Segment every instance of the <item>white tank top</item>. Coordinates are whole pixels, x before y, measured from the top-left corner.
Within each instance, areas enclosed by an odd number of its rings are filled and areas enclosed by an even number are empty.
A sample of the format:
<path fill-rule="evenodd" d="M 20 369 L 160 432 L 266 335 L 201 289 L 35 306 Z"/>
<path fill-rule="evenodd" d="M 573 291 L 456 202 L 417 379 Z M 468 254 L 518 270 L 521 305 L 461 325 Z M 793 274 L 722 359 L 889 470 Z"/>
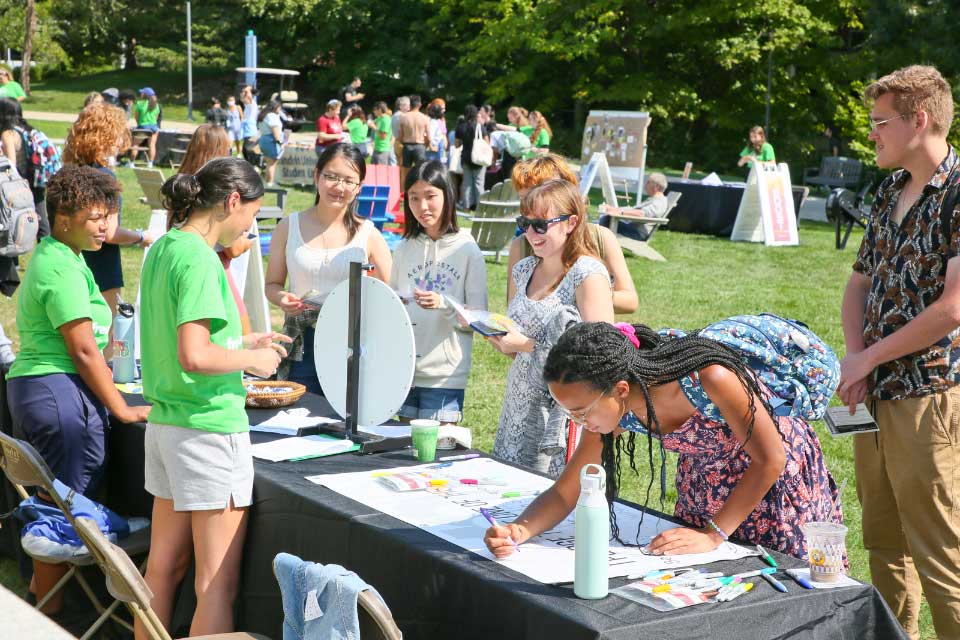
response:
<path fill-rule="evenodd" d="M 370 220 L 364 220 L 357 232 L 349 243 L 340 247 L 325 249 L 312 247 L 305 244 L 301 235 L 299 219 L 301 212 L 296 212 L 289 216 L 288 236 L 285 251 L 290 292 L 300 297 L 312 290 L 319 292 L 321 298 L 325 299 L 335 286 L 349 277 L 350 263 L 356 261 L 367 262 L 367 239 L 374 226 Z"/>

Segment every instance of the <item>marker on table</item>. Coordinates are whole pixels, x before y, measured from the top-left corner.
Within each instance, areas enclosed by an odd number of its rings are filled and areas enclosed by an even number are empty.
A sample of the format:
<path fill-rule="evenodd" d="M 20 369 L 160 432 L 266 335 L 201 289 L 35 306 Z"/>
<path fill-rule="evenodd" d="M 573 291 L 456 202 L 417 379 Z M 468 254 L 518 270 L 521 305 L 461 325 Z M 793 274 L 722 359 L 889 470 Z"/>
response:
<path fill-rule="evenodd" d="M 506 498 L 512 498 L 539 495 L 540 491 L 538 490 L 524 490 L 522 491 L 511 491 L 503 493 L 501 497 Z"/>
<path fill-rule="evenodd" d="M 763 569 L 741 573 L 735 574 L 732 577 L 743 579 L 760 576 L 764 574 L 771 574 L 776 572 L 776 569 L 772 567 L 768 567 Z"/>
<path fill-rule="evenodd" d="M 480 513 L 492 526 L 496 527 L 500 525 L 488 510 L 484 508 L 480 508 Z M 508 536 L 507 540 L 512 544 L 517 552 L 520 552 L 518 543 L 509 536 Z"/>
<path fill-rule="evenodd" d="M 717 601 L 728 602 L 750 591 L 753 587 L 753 583 L 742 583 L 731 589 L 733 590 L 723 597 L 723 600 L 718 594 Z"/>
<path fill-rule="evenodd" d="M 785 571 L 791 578 L 799 584 L 805 589 L 814 589 L 813 584 L 801 573 L 796 569 L 789 569 Z"/>
<path fill-rule="evenodd" d="M 469 453 L 471 454 L 466 454 L 449 456 L 445 456 L 437 458 L 439 461 L 444 462 L 458 461 L 472 459 L 480 457 L 480 454 L 476 453 Z"/>
<path fill-rule="evenodd" d="M 771 574 L 761 574 L 761 577 L 765 580 L 775 589 L 780 592 L 784 593 L 788 593 L 788 588 L 778 580 Z"/>
<path fill-rule="evenodd" d="M 775 560 L 761 545 L 757 544 L 756 548 L 759 553 L 761 557 L 766 563 L 772 567 L 776 568 L 777 564 Z"/>

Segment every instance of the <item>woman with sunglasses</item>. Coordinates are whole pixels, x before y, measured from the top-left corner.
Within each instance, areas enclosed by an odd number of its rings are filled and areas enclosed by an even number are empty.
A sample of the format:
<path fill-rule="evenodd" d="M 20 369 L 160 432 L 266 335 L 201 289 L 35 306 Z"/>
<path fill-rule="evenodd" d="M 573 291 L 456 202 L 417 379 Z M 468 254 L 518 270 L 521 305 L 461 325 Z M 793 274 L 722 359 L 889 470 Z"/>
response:
<path fill-rule="evenodd" d="M 677 499 L 674 515 L 687 526 L 664 530 L 651 540 L 638 540 L 635 532 L 623 532 L 624 543 L 646 545 L 651 554 L 666 555 L 708 552 L 730 536 L 805 559 L 807 550 L 801 524 L 812 521 L 843 522 L 838 489 L 825 464 L 815 431 L 804 419 L 787 415 L 775 417 L 770 404 L 771 392 L 744 363 L 739 354 L 719 342 L 694 334 L 683 337 L 663 335 L 643 325 L 582 323 L 565 332 L 549 355 L 542 373 L 561 412 L 585 429 L 565 473 L 511 524 L 489 528 L 484 542 L 499 558 L 510 555 L 514 548 L 508 536 L 519 544 L 555 526 L 573 510 L 580 491 L 579 472 L 587 463 L 602 465 L 606 471 L 608 503 L 617 497 L 622 454 L 633 471 L 637 434 L 648 434 L 644 455 L 648 458 L 653 482 L 654 440 L 659 440 L 661 465 L 665 464 L 664 449 L 678 453 L 676 479 Z M 611 516 L 612 534 L 621 540 L 615 518 Z M 662 474 L 661 494 L 666 493 Z"/>
<path fill-rule="evenodd" d="M 374 264 L 373 276 L 388 283 L 393 262 L 386 241 L 370 220 L 359 217 L 356 212 L 356 199 L 365 175 L 365 160 L 354 144 L 337 143 L 325 147 L 319 155 L 314 174 L 317 195 L 314 206 L 304 211 L 295 213 L 280 221 L 273 233 L 265 282 L 266 298 L 285 312 L 284 333 L 295 340 L 277 372 L 280 378 L 304 384 L 310 392 L 322 395 L 314 359 L 314 330 L 320 306 L 332 289 L 349 276 L 350 263 L 356 261 Z"/>
<path fill-rule="evenodd" d="M 519 261 L 512 270 L 513 294 L 508 306 L 508 315 L 514 324 L 504 336 L 487 338 L 495 348 L 514 359 L 509 371 L 504 402 L 494 443 L 493 455 L 558 477 L 565 463 L 566 453 L 567 421 L 550 397 L 542 376 L 543 365 L 552 346 L 569 325 L 581 321 L 613 321 L 612 295 L 608 271 L 596 256 L 588 235 L 585 205 L 576 187 L 565 180 L 549 180 L 532 189 L 523 197 L 518 225 L 532 247 L 534 255 Z"/>

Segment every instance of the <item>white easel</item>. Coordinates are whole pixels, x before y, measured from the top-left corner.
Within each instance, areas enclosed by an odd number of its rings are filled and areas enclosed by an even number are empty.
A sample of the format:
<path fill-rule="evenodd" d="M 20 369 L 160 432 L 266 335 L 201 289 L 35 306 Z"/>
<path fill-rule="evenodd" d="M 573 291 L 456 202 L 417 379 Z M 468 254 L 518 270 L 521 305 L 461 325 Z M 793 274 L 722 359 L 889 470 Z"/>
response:
<path fill-rule="evenodd" d="M 748 177 L 746 190 L 741 200 L 733 230 L 730 237 L 731 241 L 763 242 L 768 246 L 799 245 L 799 238 L 793 200 L 789 169 L 786 163 L 776 165 L 755 162 Z"/>

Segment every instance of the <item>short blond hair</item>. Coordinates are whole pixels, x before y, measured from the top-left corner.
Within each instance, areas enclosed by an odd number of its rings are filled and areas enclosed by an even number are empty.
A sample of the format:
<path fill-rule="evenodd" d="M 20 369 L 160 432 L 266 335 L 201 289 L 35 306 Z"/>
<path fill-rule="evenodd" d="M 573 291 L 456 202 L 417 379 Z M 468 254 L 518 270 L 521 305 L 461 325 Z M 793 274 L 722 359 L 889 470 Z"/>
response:
<path fill-rule="evenodd" d="M 871 83 L 865 90 L 865 100 L 874 101 L 888 93 L 893 94 L 893 104 L 898 113 L 905 115 L 913 114 L 921 110 L 929 114 L 931 123 L 931 130 L 935 135 L 946 136 L 952 124 L 954 109 L 951 87 L 938 70 L 932 66 L 912 65 L 897 70 Z"/>

